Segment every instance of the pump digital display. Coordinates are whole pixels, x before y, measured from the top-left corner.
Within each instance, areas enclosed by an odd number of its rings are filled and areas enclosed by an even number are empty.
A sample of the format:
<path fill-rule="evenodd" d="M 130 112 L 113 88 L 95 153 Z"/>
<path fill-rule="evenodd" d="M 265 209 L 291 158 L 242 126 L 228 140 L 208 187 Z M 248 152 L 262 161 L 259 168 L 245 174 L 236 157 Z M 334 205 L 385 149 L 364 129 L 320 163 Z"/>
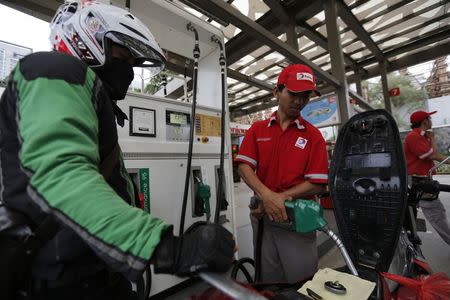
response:
<path fill-rule="evenodd" d="M 168 125 L 185 126 L 189 124 L 190 122 L 190 115 L 187 113 L 171 111 L 167 110 L 166 113 L 166 124 Z"/>
<path fill-rule="evenodd" d="M 171 113 L 170 116 L 170 123 L 173 124 L 186 125 L 187 123 L 187 116 L 185 115 L 173 113 Z"/>
<path fill-rule="evenodd" d="M 391 155 L 388 153 L 371 153 L 373 154 L 357 155 L 350 155 L 345 158 L 345 166 L 348 168 L 383 168 L 391 166 Z"/>

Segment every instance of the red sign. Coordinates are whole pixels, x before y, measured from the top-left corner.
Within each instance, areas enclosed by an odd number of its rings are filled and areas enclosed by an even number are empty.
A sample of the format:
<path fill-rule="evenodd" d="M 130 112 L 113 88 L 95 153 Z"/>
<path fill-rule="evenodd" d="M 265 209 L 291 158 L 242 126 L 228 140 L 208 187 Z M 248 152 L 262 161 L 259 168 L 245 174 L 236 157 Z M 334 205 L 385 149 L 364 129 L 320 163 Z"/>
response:
<path fill-rule="evenodd" d="M 231 127 L 230 130 L 232 134 L 241 135 L 245 135 L 245 134 L 247 130 L 242 128 L 237 128 Z"/>
<path fill-rule="evenodd" d="M 394 88 L 393 87 L 390 91 L 389 89 L 389 96 L 393 97 L 394 96 L 399 96 L 400 94 L 400 88 L 398 87 Z"/>

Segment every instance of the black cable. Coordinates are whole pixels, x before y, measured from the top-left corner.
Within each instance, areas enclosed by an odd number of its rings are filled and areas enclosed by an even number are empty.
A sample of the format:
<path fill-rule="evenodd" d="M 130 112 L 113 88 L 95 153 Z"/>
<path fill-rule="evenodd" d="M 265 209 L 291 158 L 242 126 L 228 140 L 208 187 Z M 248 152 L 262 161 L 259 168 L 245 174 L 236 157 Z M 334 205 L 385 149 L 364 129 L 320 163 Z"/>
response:
<path fill-rule="evenodd" d="M 195 124 L 195 117 L 197 96 L 198 64 L 199 59 L 200 55 L 199 40 L 198 33 L 194 26 L 190 22 L 187 26 L 187 31 L 193 31 L 195 36 L 195 45 L 193 51 L 194 60 L 193 83 L 193 96 L 191 114 L 190 130 L 190 134 L 188 150 L 187 167 L 186 171 L 185 184 L 183 198 L 182 210 L 180 222 L 179 234 L 180 238 L 184 232 L 184 227 L 186 211 L 188 194 L 190 177 L 192 158 L 194 136 Z"/>
<path fill-rule="evenodd" d="M 220 210 L 221 212 L 223 198 L 222 195 L 224 191 L 224 168 L 225 134 L 225 121 L 226 113 L 225 109 L 226 105 L 225 100 L 226 99 L 225 95 L 226 91 L 225 89 L 226 77 L 225 73 L 226 63 L 223 44 L 216 36 L 212 36 L 211 40 L 219 45 L 220 49 L 220 53 L 219 62 L 221 69 L 221 84 L 222 89 L 221 118 L 221 134 L 220 155 L 219 178 L 218 183 L 218 187 L 216 197 L 216 206 L 215 210 L 214 223 L 219 224 Z"/>

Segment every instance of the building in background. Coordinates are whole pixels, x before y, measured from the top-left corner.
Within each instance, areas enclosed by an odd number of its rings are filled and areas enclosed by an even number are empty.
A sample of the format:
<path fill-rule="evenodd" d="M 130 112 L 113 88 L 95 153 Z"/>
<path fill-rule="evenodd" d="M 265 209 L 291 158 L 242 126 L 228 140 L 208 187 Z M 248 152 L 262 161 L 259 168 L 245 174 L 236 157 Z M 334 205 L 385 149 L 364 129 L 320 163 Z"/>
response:
<path fill-rule="evenodd" d="M 433 68 L 431 72 L 431 76 L 427 80 L 426 85 L 426 89 L 428 93 L 429 98 L 436 98 L 445 96 L 450 95 L 450 73 L 448 70 L 447 57 L 443 56 L 438 58 L 434 61 Z"/>
<path fill-rule="evenodd" d="M 20 59 L 29 54 L 33 52 L 31 48 L 18 45 L 0 40 L 0 80 L 5 79 L 10 73 Z"/>

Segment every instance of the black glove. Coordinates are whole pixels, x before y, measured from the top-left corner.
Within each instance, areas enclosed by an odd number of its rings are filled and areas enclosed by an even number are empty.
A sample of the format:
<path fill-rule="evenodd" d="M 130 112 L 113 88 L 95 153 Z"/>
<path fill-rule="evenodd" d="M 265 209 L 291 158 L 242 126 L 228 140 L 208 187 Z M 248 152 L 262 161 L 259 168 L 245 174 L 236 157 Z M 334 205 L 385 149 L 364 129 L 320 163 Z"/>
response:
<path fill-rule="evenodd" d="M 231 267 L 233 260 L 235 244 L 232 234 L 220 225 L 212 224 L 205 225 L 204 224 L 194 226 L 187 230 L 182 238 L 173 236 L 173 226 L 170 226 L 164 233 L 159 244 L 156 249 L 152 259 L 154 263 L 154 269 L 155 273 L 163 273 L 174 274 L 180 276 L 187 276 L 195 274 L 202 271 L 226 272 Z"/>

